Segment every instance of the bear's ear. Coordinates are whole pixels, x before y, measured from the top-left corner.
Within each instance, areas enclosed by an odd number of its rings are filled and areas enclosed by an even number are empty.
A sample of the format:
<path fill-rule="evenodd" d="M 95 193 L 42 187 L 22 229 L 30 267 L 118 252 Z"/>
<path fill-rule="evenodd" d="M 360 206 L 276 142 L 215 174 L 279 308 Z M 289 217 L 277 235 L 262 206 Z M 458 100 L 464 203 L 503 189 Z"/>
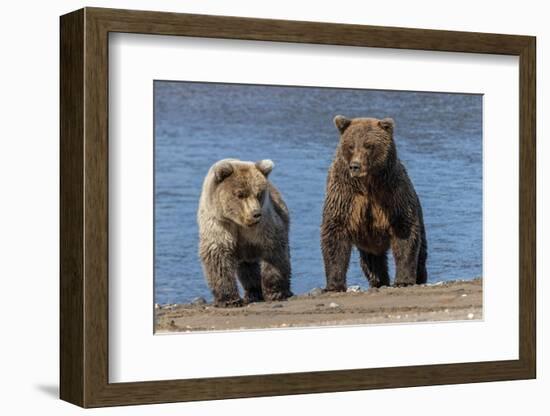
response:
<path fill-rule="evenodd" d="M 216 164 L 214 168 L 214 175 L 217 182 L 220 183 L 228 177 L 233 173 L 233 166 L 228 162 L 223 162 Z"/>
<path fill-rule="evenodd" d="M 391 118 L 385 118 L 379 121 L 379 126 L 383 129 L 390 133 L 393 133 L 394 126 L 395 124 L 393 119 Z"/>
<path fill-rule="evenodd" d="M 337 128 L 341 134 L 348 128 L 351 123 L 352 120 L 347 118 L 346 117 L 341 115 L 338 115 L 334 117 L 334 123 Z"/>
<path fill-rule="evenodd" d="M 274 166 L 274 164 L 271 160 L 267 159 L 259 161 L 258 160 L 255 164 L 256 168 L 266 177 L 268 177 Z"/>

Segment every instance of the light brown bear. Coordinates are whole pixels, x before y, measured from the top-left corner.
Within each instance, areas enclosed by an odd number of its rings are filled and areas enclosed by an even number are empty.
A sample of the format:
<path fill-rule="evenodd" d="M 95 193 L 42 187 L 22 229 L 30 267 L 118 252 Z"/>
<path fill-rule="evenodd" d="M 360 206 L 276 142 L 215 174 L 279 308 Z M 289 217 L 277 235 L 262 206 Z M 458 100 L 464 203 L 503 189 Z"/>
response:
<path fill-rule="evenodd" d="M 328 176 L 321 231 L 321 243 L 326 275 L 326 291 L 346 291 L 346 274 L 353 245 L 359 249 L 361 267 L 371 287 L 390 285 L 387 262 L 387 252 L 391 247 L 397 270 L 394 285 L 399 286 L 426 283 L 427 279 L 426 263 L 427 257 L 427 243 L 421 204 L 405 168 L 399 159 L 393 137 L 394 123 L 392 119 L 357 118 L 351 119 L 336 115 L 334 122 L 340 134 L 340 139 Z"/>
<path fill-rule="evenodd" d="M 267 178 L 274 166 L 271 160 L 263 160 L 255 163 L 231 159 L 223 159 L 212 165 L 204 180 L 197 217 L 199 229 L 199 252 L 206 280 L 213 294 L 215 305 L 219 307 L 242 306 L 243 301 L 240 297 L 237 284 L 238 278 L 244 290 L 244 303 L 266 300 L 282 300 L 291 296 L 290 284 L 291 272 L 288 235 L 289 231 L 289 216 L 288 209 L 281 195 Z"/>

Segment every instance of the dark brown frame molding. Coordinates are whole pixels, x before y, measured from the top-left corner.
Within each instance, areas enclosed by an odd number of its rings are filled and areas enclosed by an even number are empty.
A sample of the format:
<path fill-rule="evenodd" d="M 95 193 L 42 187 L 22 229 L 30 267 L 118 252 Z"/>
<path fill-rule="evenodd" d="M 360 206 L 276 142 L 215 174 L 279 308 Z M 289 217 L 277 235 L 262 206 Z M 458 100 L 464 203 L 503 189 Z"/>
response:
<path fill-rule="evenodd" d="M 91 8 L 86 8 L 62 16 L 60 20 L 60 176 L 60 398 L 83 407 L 89 407 L 344 391 L 369 389 L 526 379 L 536 378 L 536 145 L 535 141 L 536 115 L 536 37 L 308 22 Z M 110 32 L 287 42 L 510 55 L 519 56 L 520 74 L 519 131 L 520 179 L 519 326 L 519 360 L 298 373 L 123 383 L 109 383 L 108 376 L 108 63 L 108 36 Z"/>

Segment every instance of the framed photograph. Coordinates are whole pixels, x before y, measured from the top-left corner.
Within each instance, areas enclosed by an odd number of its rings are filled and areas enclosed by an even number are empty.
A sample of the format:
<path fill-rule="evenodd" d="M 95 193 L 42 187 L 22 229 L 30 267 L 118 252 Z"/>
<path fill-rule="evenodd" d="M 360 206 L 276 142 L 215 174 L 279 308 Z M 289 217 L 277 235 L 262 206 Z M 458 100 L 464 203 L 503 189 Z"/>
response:
<path fill-rule="evenodd" d="M 536 378 L 535 171 L 535 37 L 91 8 L 61 16 L 61 127 L 60 398 L 83 407 L 92 407 L 525 379 Z"/>

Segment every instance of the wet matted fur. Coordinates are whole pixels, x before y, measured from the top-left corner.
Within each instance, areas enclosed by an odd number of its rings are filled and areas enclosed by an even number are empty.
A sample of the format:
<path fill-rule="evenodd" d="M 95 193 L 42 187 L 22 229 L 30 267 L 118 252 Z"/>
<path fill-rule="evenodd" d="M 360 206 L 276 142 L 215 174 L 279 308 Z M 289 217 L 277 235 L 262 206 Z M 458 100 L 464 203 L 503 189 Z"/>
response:
<path fill-rule="evenodd" d="M 329 169 L 321 228 L 321 243 L 326 275 L 326 291 L 346 291 L 346 275 L 353 245 L 359 250 L 361 267 L 372 288 L 390 284 L 387 262 L 387 250 L 392 249 L 396 265 L 395 285 L 400 286 L 426 282 L 427 241 L 420 202 L 405 168 L 398 157 L 393 137 L 394 123 L 392 119 L 357 118 L 349 119 L 343 116 L 336 116 L 334 122 L 341 135 L 334 159 Z"/>

